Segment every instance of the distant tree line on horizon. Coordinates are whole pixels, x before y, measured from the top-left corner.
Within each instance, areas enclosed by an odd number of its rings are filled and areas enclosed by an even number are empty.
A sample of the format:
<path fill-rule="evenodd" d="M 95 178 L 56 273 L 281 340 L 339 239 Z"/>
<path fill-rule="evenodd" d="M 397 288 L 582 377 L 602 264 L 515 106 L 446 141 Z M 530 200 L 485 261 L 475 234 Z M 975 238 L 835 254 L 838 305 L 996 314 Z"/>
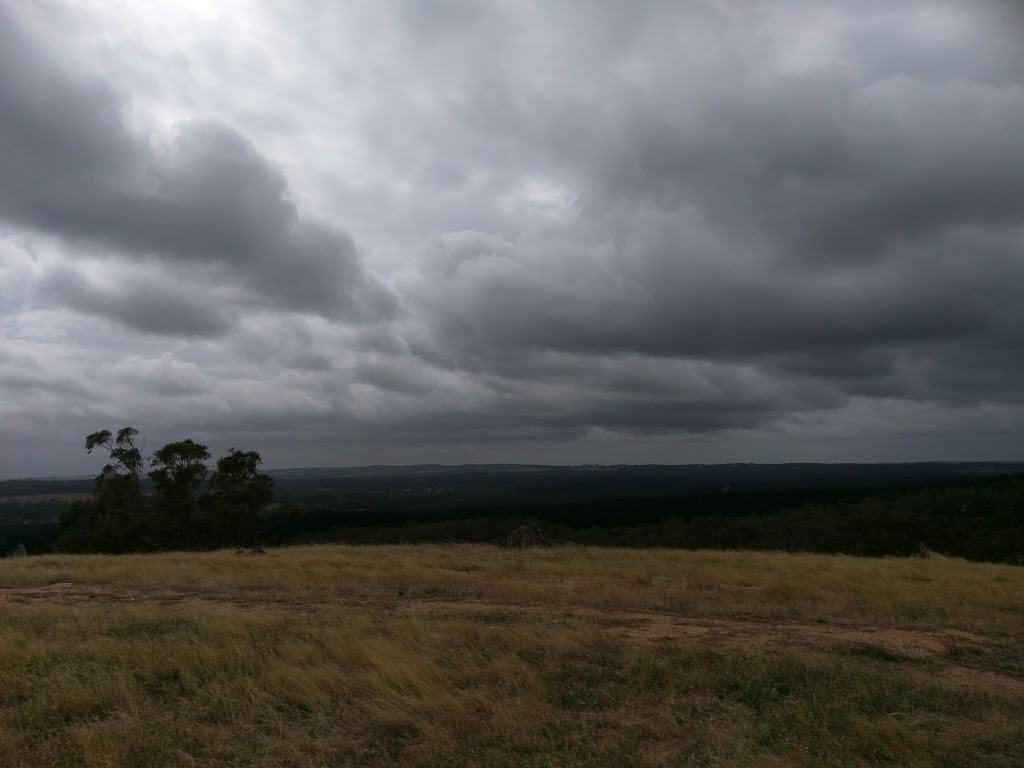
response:
<path fill-rule="evenodd" d="M 291 514 L 275 517 L 264 539 L 269 544 L 293 542 L 406 543 L 502 542 L 512 530 L 525 522 L 537 523 L 548 538 L 600 546 L 803 551 L 869 556 L 916 555 L 922 542 L 933 552 L 975 560 L 1024 565 L 1024 476 L 1006 476 L 919 487 L 819 491 L 797 490 L 733 493 L 706 493 L 653 498 L 609 498 L 605 500 L 513 506 L 455 507 L 383 511 L 292 505 Z"/>
<path fill-rule="evenodd" d="M 602 474 L 581 478 L 570 470 L 517 475 L 468 473 L 463 479 L 416 473 L 388 478 L 282 478 L 273 488 L 269 477 L 258 474 L 259 454 L 231 451 L 210 471 L 206 448 L 187 440 L 157 450 L 147 466 L 135 443 L 137 433 L 130 429 L 115 436 L 103 431 L 89 436 L 86 448 L 106 450 L 111 462 L 95 480 L 91 497 L 64 508 L 57 525 L 51 501 L 29 501 L 48 488 L 71 495 L 89 491 L 89 481 L 18 481 L 0 503 L 0 556 L 23 542 L 30 553 L 58 550 L 117 552 L 207 548 L 251 544 L 274 545 L 317 542 L 374 543 L 464 542 L 499 543 L 526 520 L 538 523 L 546 536 L 587 545 L 807 551 L 876 556 L 915 554 L 921 541 L 933 552 L 976 560 L 1024 564 L 1024 473 L 984 477 L 951 475 L 942 483 L 918 481 L 909 474 L 901 486 L 885 487 L 880 479 L 854 487 L 821 487 L 789 471 L 768 486 L 681 492 L 660 483 L 658 472 L 633 471 L 621 482 Z M 436 493 L 438 485 L 454 486 L 454 492 Z"/>
<path fill-rule="evenodd" d="M 233 449 L 218 459 L 212 471 L 208 465 L 211 455 L 207 447 L 190 439 L 169 443 L 147 458 L 138 444 L 138 429 L 125 426 L 114 435 L 107 429 L 86 436 L 85 451 L 103 450 L 110 459 L 95 479 L 91 498 L 74 502 L 59 514 L 60 535 L 55 545 L 59 551 L 119 553 L 240 546 L 251 542 L 257 533 L 261 515 L 274 499 L 273 479 L 257 470 L 262 460 L 258 452 Z"/>

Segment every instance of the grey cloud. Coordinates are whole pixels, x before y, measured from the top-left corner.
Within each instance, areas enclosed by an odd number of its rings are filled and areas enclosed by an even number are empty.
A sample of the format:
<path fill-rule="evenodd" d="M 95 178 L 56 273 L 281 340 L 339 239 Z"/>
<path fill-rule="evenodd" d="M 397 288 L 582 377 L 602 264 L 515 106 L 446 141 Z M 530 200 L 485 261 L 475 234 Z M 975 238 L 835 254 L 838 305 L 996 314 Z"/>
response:
<path fill-rule="evenodd" d="M 1020 444 L 1024 325 L 1024 214 L 1024 67 L 1019 6 L 1010 2 L 782 0 L 741 9 L 722 2 L 467 3 L 308 3 L 301 13 L 256 1 L 245 29 L 232 27 L 182 54 L 204 78 L 179 86 L 180 101 L 166 105 L 123 87 L 146 77 L 91 79 L 18 37 L 12 9 L 0 24 L 0 219 L 17 229 L 51 233 L 62 246 L 40 245 L 38 258 L 6 299 L 14 309 L 31 302 L 73 341 L 49 354 L 64 360 L 77 343 L 88 349 L 79 365 L 118 395 L 81 408 L 84 419 L 121 409 L 146 416 L 159 430 L 263 438 L 290 463 L 433 459 L 592 460 L 760 459 L 954 456 L 980 450 L 990 432 L 1003 453 Z M 79 329 L 65 330 L 58 306 L 147 332 L 100 343 Z M 194 115 L 165 136 L 127 130 L 126 109 Z M 251 79 L 231 44 L 251 35 L 279 55 Z M 304 212 L 350 221 L 364 250 L 345 231 Z"/>
<path fill-rule="evenodd" d="M 1024 65 L 985 82 L 987 54 L 973 46 L 980 26 L 958 38 L 937 38 L 926 46 L 902 45 L 912 34 L 895 32 L 856 52 L 870 66 L 858 69 L 856 60 L 779 73 L 726 47 L 706 60 L 718 79 L 710 83 L 654 67 L 642 85 L 610 77 L 597 101 L 571 90 L 565 100 L 489 78 L 486 97 L 462 102 L 458 109 L 494 115 L 481 129 L 518 137 L 549 158 L 553 175 L 576 184 L 580 197 L 568 225 L 508 236 L 453 234 L 424 248 L 422 281 L 404 287 L 436 331 L 435 342 L 422 345 L 423 357 L 467 370 L 536 373 L 522 362 L 530 351 L 552 350 L 591 357 L 593 367 L 607 355 L 742 362 L 791 377 L 791 387 L 816 378 L 839 390 L 831 408 L 854 396 L 932 399 L 955 403 L 992 397 L 1005 403 L 1016 396 L 996 383 L 1007 352 L 1020 346 L 1021 314 L 1014 296 L 1024 287 L 1020 239 L 1024 141 L 1014 126 L 1024 123 Z M 946 50 L 946 78 L 919 79 L 916 64 Z M 955 375 L 966 349 L 987 374 Z M 672 405 L 651 400 L 650 413 L 671 422 Z M 759 44 L 749 31 L 732 28 L 738 40 Z M 565 382 L 586 382 L 582 371 L 566 371 Z M 591 423 L 615 422 L 610 408 Z M 838 6 L 848 19 L 856 20 L 851 6 Z M 906 67 L 880 71 L 879 61 Z M 665 52 L 649 48 L 653 63 Z"/>
<path fill-rule="evenodd" d="M 545 258 L 579 265 L 579 256 L 554 250 L 537 254 L 531 244 L 501 255 L 488 245 L 471 257 L 458 252 L 426 277 L 432 289 L 420 288 L 447 341 L 462 340 L 481 356 L 500 355 L 513 346 L 594 352 L 639 352 L 651 355 L 731 359 L 803 349 L 809 352 L 847 351 L 866 344 L 897 344 L 966 338 L 990 331 L 1006 317 L 1002 300 L 1011 303 L 1013 286 L 1024 274 L 1010 251 L 990 255 L 990 269 L 978 270 L 949 244 L 936 239 L 922 245 L 928 250 L 879 256 L 885 263 L 840 275 L 829 272 L 795 272 L 783 263 L 755 268 L 730 260 L 727 248 L 689 254 L 686 229 L 658 233 L 652 226 L 628 246 L 627 259 L 633 266 L 620 270 L 600 268 L 577 274 L 540 263 Z M 451 261 L 463 266 L 452 272 Z"/>
<path fill-rule="evenodd" d="M 419 394 L 429 390 L 433 384 L 431 380 L 425 377 L 411 365 L 406 360 L 399 364 L 375 362 L 366 362 L 359 364 L 354 372 L 356 379 L 379 388 L 405 394 Z"/>
<path fill-rule="evenodd" d="M 404 18 L 426 41 L 449 40 L 451 36 L 462 36 L 474 27 L 474 23 L 493 9 L 485 9 L 485 5 L 469 0 L 433 0 L 411 1 L 404 0 L 396 4 Z"/>
<path fill-rule="evenodd" d="M 200 395 L 209 391 L 214 384 L 209 375 L 196 363 L 183 361 L 170 353 L 165 353 L 157 357 L 146 357 L 139 355 L 126 356 L 111 366 L 108 375 L 122 386 L 128 388 L 138 387 L 157 397 L 179 397 Z"/>
<path fill-rule="evenodd" d="M 27 38 L 13 11 L 4 8 L 0 22 L 0 111 L 0 216 L 13 224 L 22 224 L 78 242 L 90 242 L 136 259 L 150 254 L 183 271 L 190 262 L 222 267 L 224 281 L 239 282 L 274 308 L 317 312 L 351 322 L 385 319 L 397 311 L 396 300 L 363 267 L 351 235 L 301 216 L 289 198 L 285 175 L 236 130 L 216 122 L 193 120 L 179 124 L 169 143 L 149 142 L 127 130 L 122 116 L 127 106 L 110 87 L 65 73 L 37 40 Z M 153 318 L 153 326 L 165 326 L 164 318 Z"/>
<path fill-rule="evenodd" d="M 1024 64 L 1024 53 L 1019 44 L 1024 25 L 1024 13 L 1017 0 L 981 0 L 971 3 L 916 0 L 902 5 L 882 4 L 871 13 L 849 25 L 837 42 L 841 60 L 852 63 L 867 78 L 885 78 L 895 71 L 925 82 L 942 83 L 957 78 L 1004 86 L 1017 84 Z M 907 34 L 908 27 L 915 30 L 914 34 Z"/>
<path fill-rule="evenodd" d="M 80 274 L 70 269 L 50 273 L 39 288 L 43 296 L 81 312 L 102 316 L 143 332 L 162 335 L 193 337 L 212 337 L 226 334 L 235 320 L 215 303 L 204 301 L 205 296 L 172 288 L 173 284 L 136 280 L 132 280 L 112 286 L 97 286 Z"/>
<path fill-rule="evenodd" d="M 1019 87 L 999 87 L 962 80 L 939 84 L 922 83 L 899 73 L 879 82 L 863 83 L 839 72 L 783 75 L 767 82 L 751 73 L 739 73 L 728 87 L 705 94 L 680 89 L 677 98 L 651 103 L 620 102 L 622 113 L 594 131 L 581 161 L 589 169 L 592 185 L 585 200 L 596 212 L 607 210 L 624 199 L 670 211 L 692 208 L 717 227 L 771 239 L 791 257 L 811 263 L 868 258 L 890 239 L 967 225 L 998 225 L 1016 220 L 1020 212 L 1012 202 L 1023 193 L 1024 164 L 1016 125 L 1024 121 L 1024 95 Z M 557 146 L 572 142 L 567 136 Z"/>
<path fill-rule="evenodd" d="M 76 82 L 64 76 L 32 40 L 27 38 L 14 6 L 6 4 L 0 8 L 0 113 L 4 114 L 0 128 L 0 168 L 4 182 L 0 187 L 0 198 L 6 210 L 31 220 L 40 213 L 48 198 L 58 203 L 80 193 L 83 185 L 96 186 L 95 194 L 101 196 L 107 189 L 105 178 L 116 178 L 128 172 L 137 161 L 142 149 L 124 133 L 121 100 L 111 88 L 101 82 L 86 79 Z"/>
<path fill-rule="evenodd" d="M 94 391 L 73 380 L 64 378 L 56 379 L 48 376 L 28 375 L 24 373 L 0 372 L 0 387 L 9 393 L 27 394 L 37 398 L 42 393 L 59 397 L 69 397 L 81 400 L 86 400 L 95 395 Z"/>

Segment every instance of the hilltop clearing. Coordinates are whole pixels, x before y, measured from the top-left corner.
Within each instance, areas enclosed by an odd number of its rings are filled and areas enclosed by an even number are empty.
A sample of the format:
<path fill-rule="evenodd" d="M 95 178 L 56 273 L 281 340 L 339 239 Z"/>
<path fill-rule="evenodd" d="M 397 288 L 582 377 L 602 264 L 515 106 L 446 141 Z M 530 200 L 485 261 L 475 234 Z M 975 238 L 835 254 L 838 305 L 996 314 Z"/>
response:
<path fill-rule="evenodd" d="M 46 556 L 0 562 L 0 765 L 535 766 L 1016 765 L 1024 743 L 1024 569 L 946 559 L 878 559 L 782 554 L 556 547 L 514 552 L 481 545 L 403 547 L 301 547 L 242 557 L 231 552 L 137 556 Z"/>

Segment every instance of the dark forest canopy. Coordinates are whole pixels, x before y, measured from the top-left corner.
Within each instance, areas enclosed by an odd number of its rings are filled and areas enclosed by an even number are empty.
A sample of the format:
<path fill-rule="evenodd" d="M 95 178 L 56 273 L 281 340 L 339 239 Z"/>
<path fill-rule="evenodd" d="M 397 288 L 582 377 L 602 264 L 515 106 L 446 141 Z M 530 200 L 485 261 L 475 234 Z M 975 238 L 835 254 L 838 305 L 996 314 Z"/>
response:
<path fill-rule="evenodd" d="M 57 515 L 73 501 L 96 501 L 92 480 L 9 481 L 0 483 L 0 554 L 23 542 L 30 553 L 50 551 L 60 533 L 63 548 L 121 551 L 234 545 L 258 541 L 264 545 L 298 542 L 501 542 L 524 521 L 537 521 L 548 537 L 595 545 L 779 549 L 871 555 L 913 554 L 923 540 L 932 551 L 979 560 L 1024 563 L 1024 465 L 1000 463 L 853 465 L 802 464 L 563 467 L 497 465 L 376 467 L 273 470 L 275 503 L 264 505 L 253 520 L 243 502 L 235 519 L 225 513 L 225 499 L 245 490 L 246 485 L 225 481 L 255 475 L 257 466 L 238 466 L 254 460 L 254 454 L 235 450 L 223 473 L 197 477 L 209 468 L 206 448 L 186 439 L 155 452 L 139 482 L 147 506 L 146 526 L 164 531 L 158 538 L 138 532 L 130 515 L 124 532 L 108 507 L 104 515 L 94 509 L 71 528 L 58 528 Z M 97 433 L 99 442 L 116 443 L 116 436 Z M 250 489 L 257 497 L 263 492 L 258 484 Z"/>

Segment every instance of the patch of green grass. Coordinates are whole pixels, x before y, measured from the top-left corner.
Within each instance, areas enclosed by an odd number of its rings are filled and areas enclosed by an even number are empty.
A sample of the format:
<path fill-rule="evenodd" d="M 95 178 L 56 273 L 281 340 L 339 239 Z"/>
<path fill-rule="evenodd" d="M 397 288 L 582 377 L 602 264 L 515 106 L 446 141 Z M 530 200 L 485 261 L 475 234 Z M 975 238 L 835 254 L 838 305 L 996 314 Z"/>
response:
<path fill-rule="evenodd" d="M 1014 725 L 997 728 L 985 733 L 974 735 L 968 743 L 971 750 L 986 756 L 995 765 L 1002 756 L 1024 755 L 1024 725 L 1018 722 Z M 1004 764 L 1009 768 L 1013 763 L 1008 759 Z M 959 764 L 966 766 L 968 762 L 964 761 Z"/>
<path fill-rule="evenodd" d="M 142 673 L 136 673 L 135 679 L 144 691 L 151 697 L 158 700 L 185 699 L 189 698 L 195 694 L 196 689 L 179 667 L 169 667 L 171 668 L 156 669 Z"/>
<path fill-rule="evenodd" d="M 958 662 L 974 661 L 983 658 L 984 654 L 984 650 L 980 647 L 969 645 L 962 645 L 951 641 L 946 647 L 944 652 L 947 657 Z"/>
<path fill-rule="evenodd" d="M 920 661 L 914 657 L 871 643 L 861 642 L 835 648 L 837 655 L 870 659 L 877 661 L 891 663 L 914 663 Z"/>
<path fill-rule="evenodd" d="M 1018 677 L 1024 677 L 1024 647 L 995 644 L 981 646 L 951 642 L 945 647 L 944 656 L 961 666 L 990 670 Z"/>
<path fill-rule="evenodd" d="M 573 749 L 580 750 L 583 737 L 595 722 L 620 722 L 632 711 L 659 712 L 658 718 L 632 726 L 642 739 L 654 738 L 659 718 L 676 723 L 692 723 L 697 731 L 725 719 L 744 726 L 743 749 L 725 761 L 727 734 L 719 733 L 711 740 L 682 741 L 674 758 L 682 765 L 756 764 L 753 755 L 773 755 L 785 765 L 940 765 L 945 748 L 935 746 L 955 731 L 957 722 L 1011 723 L 1024 714 L 1024 705 L 987 694 L 924 683 L 891 670 L 881 675 L 875 661 L 892 662 L 887 652 L 879 655 L 877 647 L 855 646 L 853 652 L 836 659 L 789 656 L 751 656 L 710 651 L 690 651 L 665 645 L 634 652 L 621 648 L 604 649 L 591 657 L 562 660 L 533 658 L 548 689 L 547 698 L 578 732 Z M 1009 767 L 1021 734 L 1011 725 L 1003 731 L 989 733 L 989 741 L 960 749 L 975 762 L 961 765 Z M 548 733 L 551 738 L 563 731 L 553 727 Z M 586 764 L 586 752 L 573 752 Z"/>

